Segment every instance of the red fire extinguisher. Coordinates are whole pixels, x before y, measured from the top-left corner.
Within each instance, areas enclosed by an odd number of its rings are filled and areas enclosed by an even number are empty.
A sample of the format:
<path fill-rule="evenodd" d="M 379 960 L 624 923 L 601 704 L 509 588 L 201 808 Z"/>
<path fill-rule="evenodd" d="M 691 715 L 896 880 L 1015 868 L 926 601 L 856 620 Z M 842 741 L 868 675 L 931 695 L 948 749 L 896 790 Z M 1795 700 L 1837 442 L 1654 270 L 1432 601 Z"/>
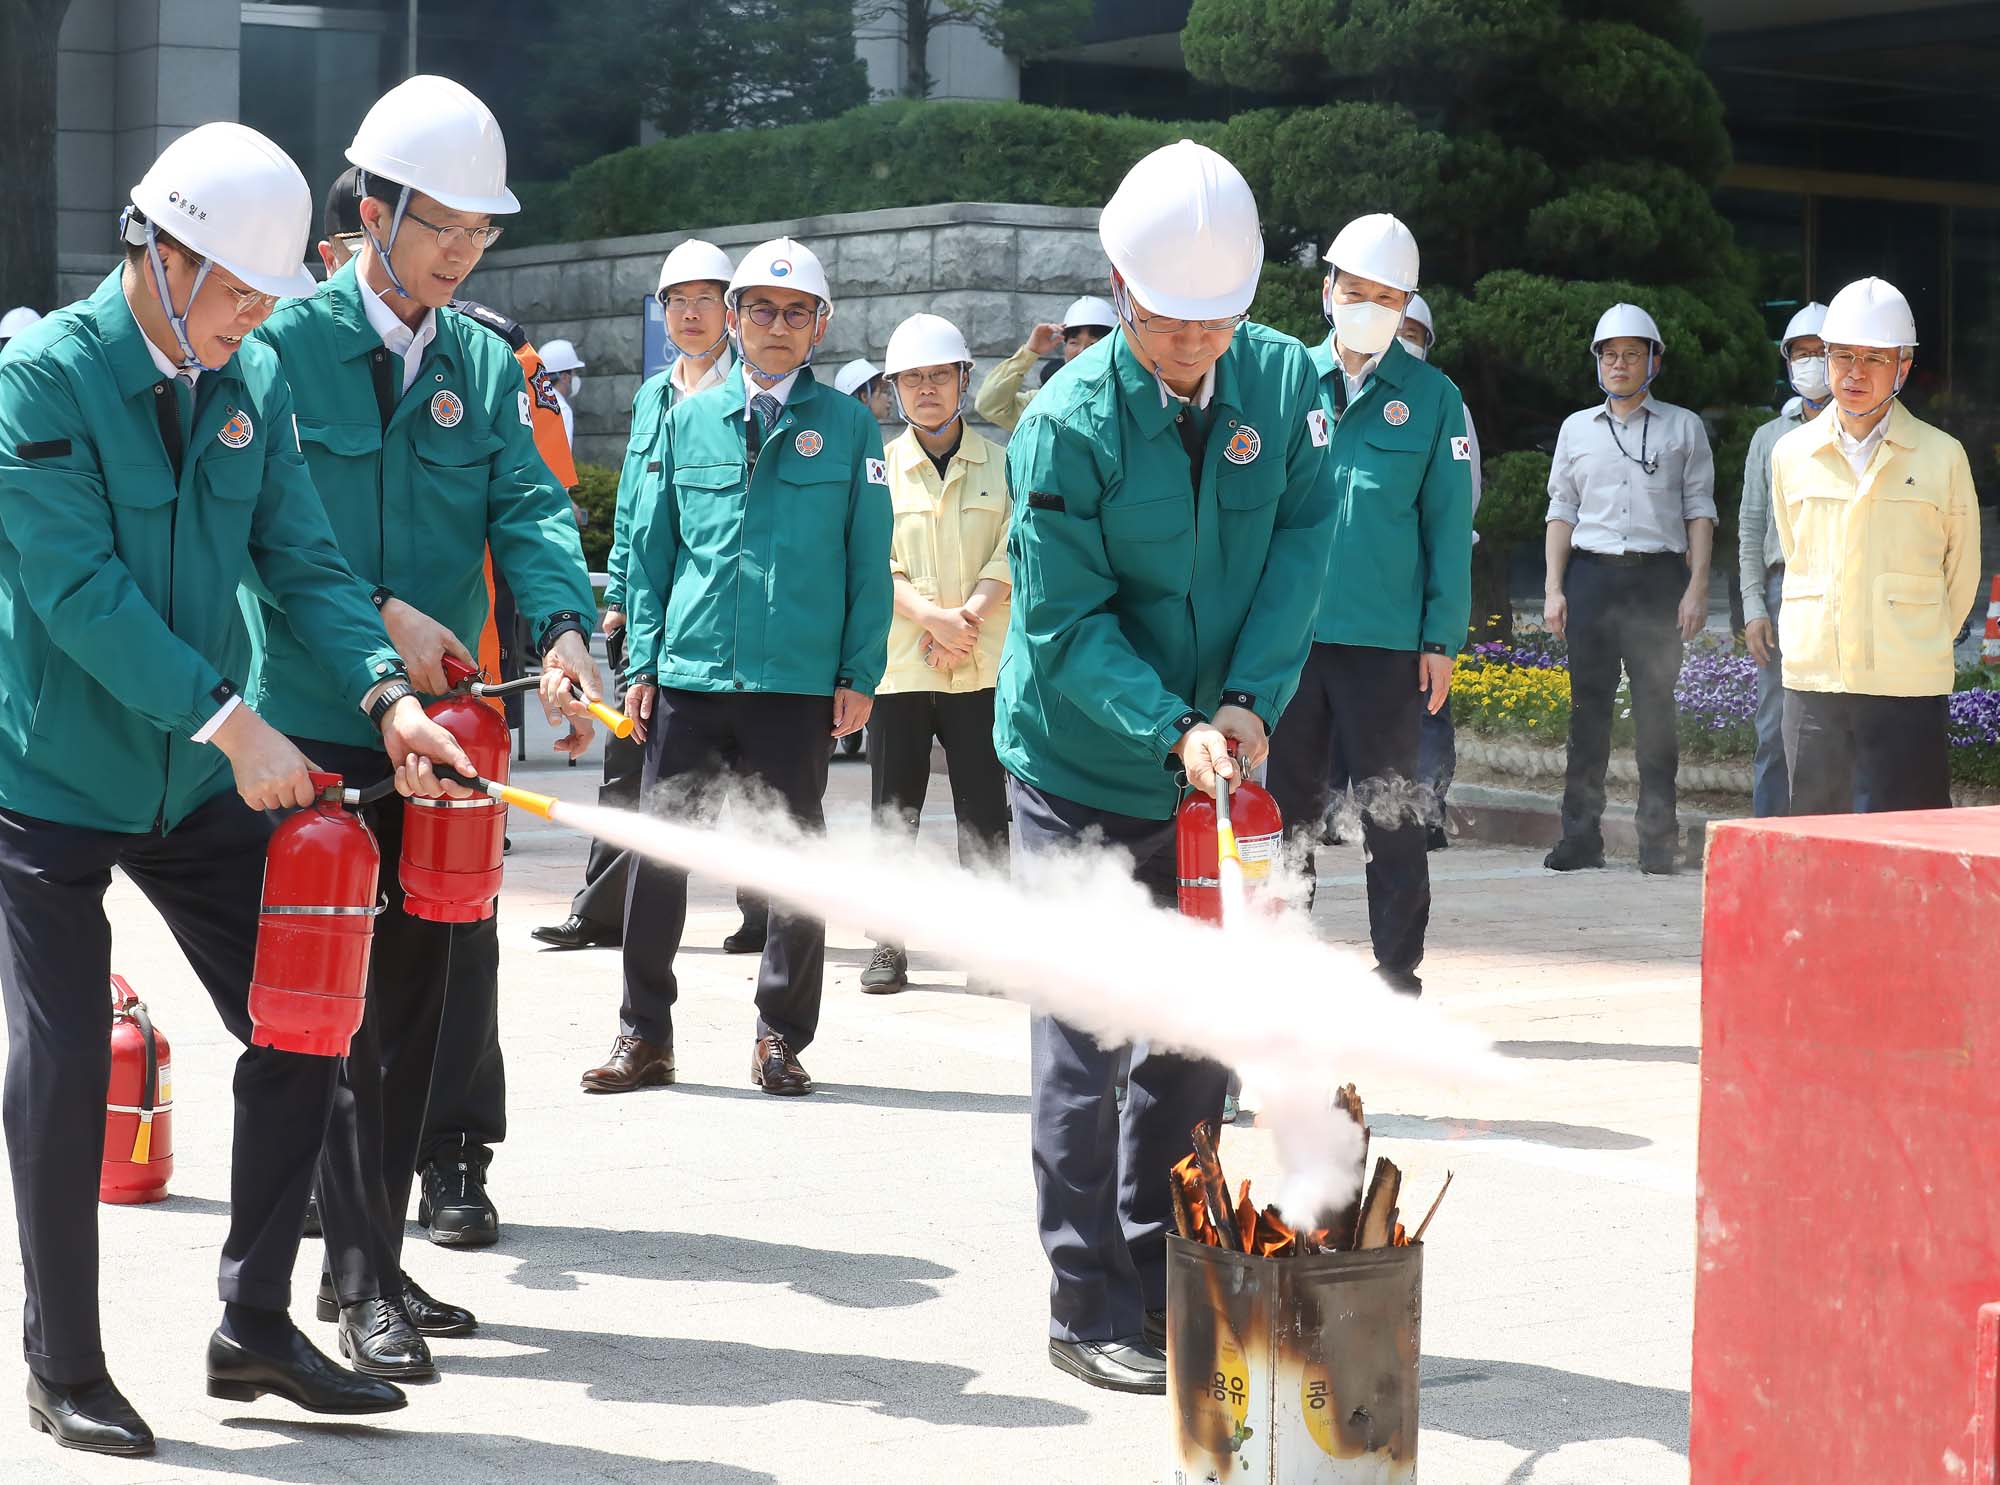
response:
<path fill-rule="evenodd" d="M 1179 910 L 1185 915 L 1221 926 L 1225 920 L 1225 887 L 1248 907 L 1269 912 L 1276 903 L 1271 888 L 1274 869 L 1282 853 L 1283 820 L 1275 800 L 1262 786 L 1245 778 L 1234 783 L 1218 778 L 1216 796 L 1192 790 L 1179 808 L 1176 825 Z"/>
<path fill-rule="evenodd" d="M 365 822 L 343 806 L 371 802 L 394 790 L 393 780 L 366 791 L 344 790 L 340 775 L 315 772 L 310 776 L 318 796 L 312 805 L 293 814 L 278 826 L 268 847 L 258 939 L 249 998 L 254 1044 L 328 1057 L 344 1055 L 363 1017 L 374 918 L 378 913 L 379 846 Z"/>
<path fill-rule="evenodd" d="M 172 1170 L 172 1078 L 170 1045 L 153 1024 L 147 1009 L 122 977 L 114 974 L 109 978 L 113 1012 L 110 1042 L 111 1062 L 105 1138 L 100 1177 L 100 1201 L 115 1204 L 149 1203 L 165 1199 Z"/>

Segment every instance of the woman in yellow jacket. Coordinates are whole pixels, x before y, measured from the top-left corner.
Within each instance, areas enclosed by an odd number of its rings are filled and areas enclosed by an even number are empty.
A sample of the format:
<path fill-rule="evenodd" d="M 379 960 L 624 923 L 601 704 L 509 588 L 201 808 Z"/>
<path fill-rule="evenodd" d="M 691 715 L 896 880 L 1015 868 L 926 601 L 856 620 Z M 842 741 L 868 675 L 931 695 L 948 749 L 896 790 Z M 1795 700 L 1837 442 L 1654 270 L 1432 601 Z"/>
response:
<path fill-rule="evenodd" d="M 1976 591 L 1980 569 L 1976 497 L 1966 454 L 1955 438 L 1920 421 L 1897 401 L 1917 346 L 1914 319 L 1904 295 L 1880 279 L 1850 283 L 1829 304 L 1823 327 L 1834 406 L 1779 440 L 1772 455 L 1771 499 L 1785 564 L 1779 627 L 1785 697 L 1784 733 L 1793 815 L 1949 808 L 1948 699 L 1954 683 L 1953 636 Z"/>
<path fill-rule="evenodd" d="M 885 448 L 894 519 L 891 562 L 895 598 L 886 673 L 878 689 L 868 734 L 873 809 L 915 835 L 927 793 L 933 739 L 944 747 L 957 820 L 960 861 L 966 865 L 1004 850 L 1007 832 L 1005 780 L 992 739 L 995 687 L 1011 588 L 1006 547 L 1010 508 L 1004 462 L 998 449 L 964 424 L 973 362 L 962 333 L 943 317 L 920 313 L 905 320 L 891 336 L 883 369 L 899 414 L 910 427 Z M 907 984 L 907 960 L 902 946 L 882 942 L 860 980 L 864 992 L 892 993 Z"/>

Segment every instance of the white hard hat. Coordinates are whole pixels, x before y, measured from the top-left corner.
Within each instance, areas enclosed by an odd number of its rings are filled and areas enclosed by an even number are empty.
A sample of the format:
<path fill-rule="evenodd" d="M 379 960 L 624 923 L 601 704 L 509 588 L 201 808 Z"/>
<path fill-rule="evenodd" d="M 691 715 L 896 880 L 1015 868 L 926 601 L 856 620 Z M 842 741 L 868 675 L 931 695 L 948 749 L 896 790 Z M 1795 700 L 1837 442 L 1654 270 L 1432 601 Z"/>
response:
<path fill-rule="evenodd" d="M 1629 303 L 1617 303 L 1603 313 L 1596 325 L 1591 344 L 1592 353 L 1597 354 L 1606 340 L 1624 337 L 1642 338 L 1651 342 L 1656 353 L 1664 353 L 1664 341 L 1654 320 L 1645 310 Z"/>
<path fill-rule="evenodd" d="M 778 238 L 759 244 L 745 256 L 728 281 L 727 302 L 733 306 L 747 288 L 755 286 L 797 290 L 817 296 L 830 313 L 832 301 L 824 270 L 816 255 L 801 243 L 789 238 Z"/>
<path fill-rule="evenodd" d="M 537 347 L 544 369 L 551 373 L 557 373 L 584 369 L 586 364 L 580 357 L 571 341 L 564 338 L 556 338 L 543 343 Z"/>
<path fill-rule="evenodd" d="M 251 128 L 237 123 L 215 122 L 197 127 L 167 146 L 131 192 L 131 203 L 157 230 L 229 272 L 260 293 L 296 297 L 310 296 L 318 285 L 303 265 L 314 215 L 313 195 L 297 166 L 275 143 Z M 135 247 L 147 243 L 145 224 L 127 217 L 123 227 L 124 240 Z"/>
<path fill-rule="evenodd" d="M 1799 338 L 1820 336 L 1828 310 L 1827 306 L 1815 301 L 1807 304 L 1797 311 L 1789 320 L 1779 343 L 1781 351 L 1788 356 L 1791 343 Z"/>
<path fill-rule="evenodd" d="M 864 358 L 857 358 L 846 363 L 835 373 L 834 384 L 836 391 L 843 395 L 851 395 L 870 381 L 882 374 L 880 369 Z"/>
<path fill-rule="evenodd" d="M 38 312 L 26 306 L 17 306 L 0 316 L 0 340 L 6 340 L 24 333 L 40 322 L 42 317 Z"/>
<path fill-rule="evenodd" d="M 1849 284 L 1836 294 L 1827 308 L 1819 334 L 1828 344 L 1880 348 L 1915 347 L 1918 343 L 1912 310 L 1903 293 L 1884 280 L 1872 276 Z"/>
<path fill-rule="evenodd" d="M 1133 166 L 1101 213 L 1098 234 L 1107 257 L 1141 307 L 1157 315 L 1185 319 L 1219 319 L 1246 313 L 1254 297 L 1264 261 L 1263 241 L 1254 194 L 1240 172 L 1220 154 L 1188 139 L 1150 152 Z"/>
<path fill-rule="evenodd" d="M 1065 311 L 1061 322 L 1065 331 L 1080 328 L 1101 328 L 1108 331 L 1118 323 L 1117 313 L 1109 301 L 1099 296 L 1085 295 L 1076 299 Z"/>
<path fill-rule="evenodd" d="M 1323 257 L 1337 271 L 1344 271 L 1400 291 L 1413 292 L 1419 283 L 1420 254 L 1415 238 L 1404 224 L 1391 214 L 1383 213 L 1361 216 L 1343 227 Z"/>
<path fill-rule="evenodd" d="M 892 378 L 910 369 L 949 364 L 970 364 L 973 359 L 962 333 L 948 320 L 932 313 L 918 313 L 907 318 L 891 333 L 882 373 Z"/>
<path fill-rule="evenodd" d="M 1436 334 L 1433 316 L 1427 302 L 1421 294 L 1413 294 L 1405 310 L 1405 318 L 1407 322 L 1418 324 L 1423 328 L 1427 347 L 1434 343 Z"/>
<path fill-rule="evenodd" d="M 709 242 L 690 238 L 672 249 L 663 262 L 660 274 L 657 294 L 663 303 L 668 290 L 676 285 L 693 282 L 712 281 L 728 286 L 734 273 L 734 267 L 726 253 Z"/>
<path fill-rule="evenodd" d="M 498 122 L 484 103 L 459 83 L 440 76 L 418 75 L 405 80 L 376 101 L 362 121 L 345 156 L 367 174 L 424 193 L 451 210 L 490 215 L 517 213 L 521 205 L 507 186 L 506 148 Z"/>

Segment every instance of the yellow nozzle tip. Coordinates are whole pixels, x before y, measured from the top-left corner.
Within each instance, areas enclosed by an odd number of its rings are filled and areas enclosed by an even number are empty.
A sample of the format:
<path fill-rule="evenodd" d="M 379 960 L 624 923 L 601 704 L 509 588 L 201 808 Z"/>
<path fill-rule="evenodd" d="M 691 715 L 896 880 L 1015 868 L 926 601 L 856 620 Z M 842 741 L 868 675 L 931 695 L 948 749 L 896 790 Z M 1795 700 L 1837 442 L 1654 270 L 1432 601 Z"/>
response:
<path fill-rule="evenodd" d="M 590 711 L 596 719 L 610 730 L 615 737 L 622 739 L 629 737 L 634 729 L 633 720 L 622 713 L 600 703 L 590 703 Z"/>
<path fill-rule="evenodd" d="M 558 801 L 553 797 L 532 792 L 509 785 L 494 783 L 490 787 L 501 802 L 520 808 L 545 819 L 552 819 L 553 810 Z"/>
<path fill-rule="evenodd" d="M 1239 847 L 1232 827 L 1222 825 L 1218 830 L 1218 851 L 1220 859 L 1233 860 L 1240 859 Z"/>

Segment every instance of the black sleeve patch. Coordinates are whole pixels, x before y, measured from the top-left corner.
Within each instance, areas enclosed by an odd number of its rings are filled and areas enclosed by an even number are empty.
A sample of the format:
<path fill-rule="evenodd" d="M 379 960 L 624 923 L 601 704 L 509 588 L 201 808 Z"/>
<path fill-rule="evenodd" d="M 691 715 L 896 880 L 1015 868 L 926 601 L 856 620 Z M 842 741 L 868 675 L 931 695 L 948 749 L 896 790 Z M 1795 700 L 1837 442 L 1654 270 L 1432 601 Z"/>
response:
<path fill-rule="evenodd" d="M 661 472 L 663 465 L 662 461 L 656 460 L 649 463 L 646 467 L 646 473 L 656 473 Z"/>
<path fill-rule="evenodd" d="M 72 440 L 65 438 L 48 440 L 24 442 L 16 445 L 16 456 L 28 460 L 37 460 L 69 457 L 73 451 Z"/>
<path fill-rule="evenodd" d="M 1034 491 L 1029 494 L 1028 504 L 1031 509 L 1066 513 L 1066 503 L 1063 497 L 1052 492 Z"/>

